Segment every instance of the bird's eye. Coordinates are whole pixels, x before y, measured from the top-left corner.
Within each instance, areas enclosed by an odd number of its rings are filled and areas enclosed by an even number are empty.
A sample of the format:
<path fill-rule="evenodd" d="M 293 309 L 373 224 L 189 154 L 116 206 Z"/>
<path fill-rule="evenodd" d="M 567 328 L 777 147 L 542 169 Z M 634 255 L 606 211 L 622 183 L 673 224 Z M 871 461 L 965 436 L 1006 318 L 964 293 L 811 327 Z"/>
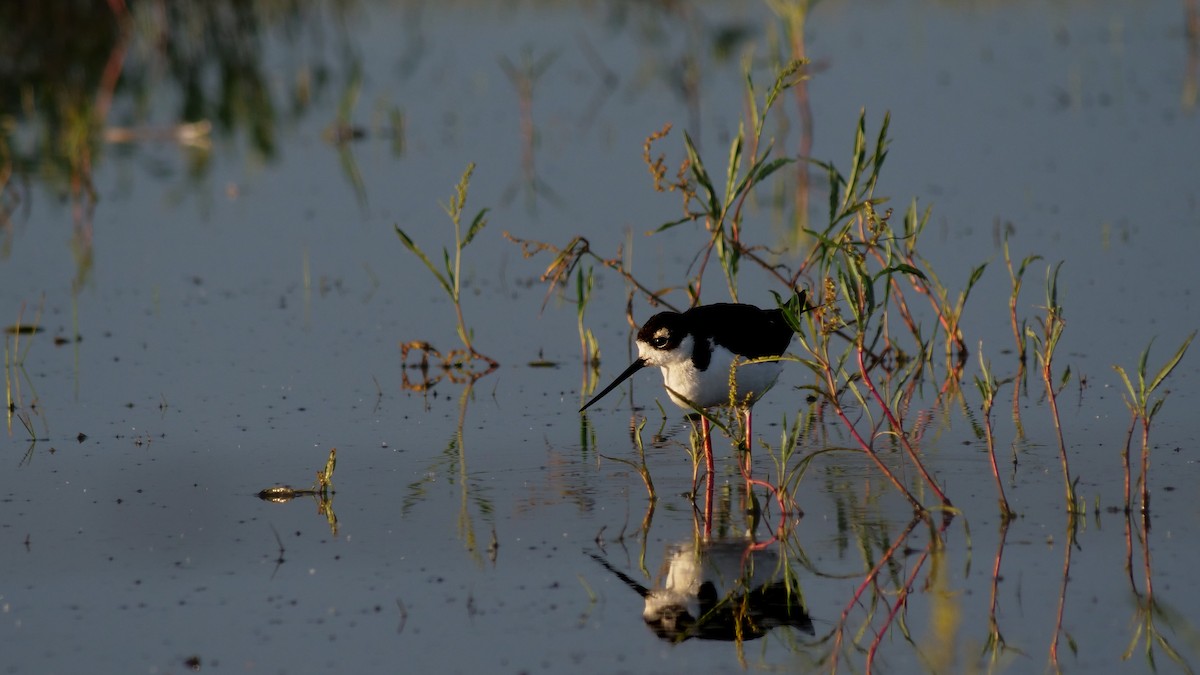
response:
<path fill-rule="evenodd" d="M 651 343 L 654 348 L 661 349 L 667 346 L 668 341 L 666 337 L 660 336 L 652 339 Z"/>

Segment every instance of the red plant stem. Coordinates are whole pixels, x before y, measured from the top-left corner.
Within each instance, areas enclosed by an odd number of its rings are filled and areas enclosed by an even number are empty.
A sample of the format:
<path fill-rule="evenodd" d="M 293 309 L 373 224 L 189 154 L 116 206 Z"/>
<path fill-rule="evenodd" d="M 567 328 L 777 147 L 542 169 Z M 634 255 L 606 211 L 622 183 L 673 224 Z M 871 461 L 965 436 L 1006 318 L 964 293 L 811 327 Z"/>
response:
<path fill-rule="evenodd" d="M 863 381 L 880 406 L 896 434 L 903 448 L 923 478 L 945 507 L 953 506 L 951 502 L 925 468 L 908 439 L 901 424 L 875 387 L 863 360 L 864 351 L 860 343 L 856 350 L 858 362 Z"/>
<path fill-rule="evenodd" d="M 893 289 L 892 297 L 896 303 L 902 319 L 911 333 L 915 336 L 919 334 L 916 324 L 909 309 L 901 286 L 895 275 L 890 275 L 889 279 Z M 886 268 L 888 264 L 873 244 L 868 249 L 879 264 Z M 867 241 L 867 235 L 864 229 L 865 218 L 860 215 L 858 219 L 860 241 Z M 905 257 L 905 263 L 912 264 L 911 257 Z"/>
<path fill-rule="evenodd" d="M 840 404 L 833 397 L 831 400 L 835 411 L 856 442 L 872 459 L 885 476 L 908 500 L 917 512 L 924 512 L 925 508 L 898 479 L 895 475 L 882 461 L 872 447 L 860 435 L 854 425 L 845 414 Z M 836 390 L 832 377 L 832 370 L 828 365 L 825 369 L 826 385 L 831 393 Z"/>
<path fill-rule="evenodd" d="M 1150 504 L 1150 495 L 1148 487 L 1149 454 L 1150 452 L 1149 441 L 1150 421 L 1146 416 L 1143 416 L 1142 461 L 1141 473 L 1142 501 L 1142 512 L 1144 517 L 1148 519 Z"/>
<path fill-rule="evenodd" d="M 989 401 L 985 403 L 984 418 L 987 443 L 991 468 L 997 486 L 1000 502 L 1002 516 L 1006 519 L 1012 514 L 1008 504 L 1001 479 L 998 472 L 998 466 L 995 452 L 994 435 L 991 420 L 991 401 L 989 397 Z"/>
<path fill-rule="evenodd" d="M 913 279 L 912 284 L 915 291 L 927 297 L 938 318 L 939 323 L 947 333 L 947 349 L 949 353 L 949 342 L 953 341 L 961 353 L 966 353 L 966 346 L 961 336 L 961 332 L 958 328 L 958 322 L 957 318 L 952 322 L 941 304 L 924 284 Z M 905 263 L 919 269 L 911 255 L 907 255 L 903 257 Z"/>
<path fill-rule="evenodd" d="M 1048 354 L 1042 369 L 1043 378 L 1047 391 L 1047 395 L 1051 409 L 1058 441 L 1065 485 L 1066 495 L 1069 510 L 1073 513 L 1076 507 L 1074 503 L 1073 491 L 1069 469 L 1068 458 L 1065 446 L 1056 399 L 1051 377 L 1051 363 Z"/>

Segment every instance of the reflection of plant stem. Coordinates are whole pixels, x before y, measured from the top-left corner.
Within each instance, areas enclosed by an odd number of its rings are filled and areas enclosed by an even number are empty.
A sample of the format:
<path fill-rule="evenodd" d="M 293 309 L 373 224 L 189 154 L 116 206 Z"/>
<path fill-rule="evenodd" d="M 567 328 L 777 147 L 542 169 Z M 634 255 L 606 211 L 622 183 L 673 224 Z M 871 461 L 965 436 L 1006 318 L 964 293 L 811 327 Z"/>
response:
<path fill-rule="evenodd" d="M 790 46 L 790 59 L 807 63 L 805 40 L 805 30 L 806 20 L 810 6 L 810 0 L 797 0 L 790 2 L 782 2 L 773 0 L 768 3 L 775 12 L 785 19 Z M 806 80 L 800 80 L 793 88 L 797 109 L 800 119 L 800 137 L 798 151 L 798 157 L 810 157 L 812 153 L 813 135 L 813 119 Z M 803 232 L 808 226 L 809 184 L 809 168 L 807 163 L 801 162 L 798 166 L 795 188 L 795 196 L 796 232 Z"/>
<path fill-rule="evenodd" d="M 361 94 L 363 74 L 361 61 L 355 58 L 350 65 L 350 71 L 339 103 L 335 121 L 323 131 L 323 135 L 336 149 L 343 172 L 353 188 L 360 208 L 365 210 L 368 205 L 366 186 L 352 150 L 352 142 L 366 134 L 360 129 L 355 127 L 352 121 L 352 114 Z"/>
<path fill-rule="evenodd" d="M 581 349 L 581 358 L 583 369 L 583 379 L 581 389 L 581 401 L 593 392 L 598 383 L 600 372 L 600 350 L 594 334 L 585 324 L 585 313 L 593 288 L 593 268 L 589 266 L 585 274 L 583 269 L 578 269 L 576 273 L 576 290 L 577 324 Z"/>
<path fill-rule="evenodd" d="M 522 175 L 528 191 L 527 195 L 531 205 L 536 194 L 544 187 L 537 178 L 535 167 L 535 145 L 537 137 L 533 115 L 533 101 L 535 84 L 557 57 L 557 52 L 553 51 L 543 55 L 534 61 L 530 52 L 526 51 L 522 55 L 520 68 L 506 57 L 500 56 L 499 64 L 517 94 L 519 109 Z"/>
<path fill-rule="evenodd" d="M 475 383 L 471 381 L 465 385 L 459 400 L 459 413 L 453 441 L 451 445 L 457 449 L 458 469 L 458 480 L 460 487 L 460 513 L 458 519 L 458 528 L 468 551 L 477 562 L 482 564 L 482 558 L 476 544 L 473 524 L 469 507 L 469 479 L 467 469 L 467 461 L 464 443 L 464 428 L 467 405 Z"/>
<path fill-rule="evenodd" d="M 867 652 L 865 671 L 870 674 L 878 648 L 901 609 L 906 608 L 908 599 L 914 587 L 915 581 L 925 562 L 932 555 L 936 558 L 930 573 L 930 579 L 925 583 L 926 590 L 936 594 L 935 602 L 948 602 L 946 596 L 950 593 L 944 588 L 945 582 L 940 577 L 946 573 L 943 558 L 943 549 L 939 533 L 931 527 L 931 538 L 924 549 L 914 562 L 905 564 L 911 565 L 911 572 L 897 591 L 897 596 L 882 624 L 876 632 L 876 636 L 870 645 Z M 936 636 L 953 646 L 953 636 L 945 635 L 938 631 Z M 948 626 L 938 626 L 943 630 Z M 935 671 L 944 670 L 935 667 Z"/>
<path fill-rule="evenodd" d="M 642 418 L 641 421 L 631 425 L 631 435 L 639 456 L 639 464 L 623 458 L 607 456 L 601 453 L 600 457 L 629 466 L 638 472 L 647 490 L 649 501 L 653 504 L 657 499 L 653 481 L 645 461 L 645 455 L 642 437 L 642 432 L 647 422 L 647 418 Z M 582 424 L 586 424 L 587 416 L 581 416 Z"/>
<path fill-rule="evenodd" d="M 1134 620 L 1136 628 L 1129 644 L 1121 659 L 1126 660 L 1131 657 L 1140 640 L 1145 639 L 1145 655 L 1151 670 L 1155 670 L 1154 644 L 1158 644 L 1167 655 L 1188 674 L 1193 672 L 1191 666 L 1161 633 L 1155 621 L 1158 618 L 1165 618 L 1169 627 L 1173 618 L 1172 614 L 1159 604 L 1153 592 L 1149 538 L 1149 519 L 1144 516 L 1140 519 L 1139 540 L 1142 556 L 1144 592 L 1139 593 L 1133 571 L 1132 519 L 1128 514 L 1125 519 L 1125 531 L 1127 551 L 1126 568 L 1136 605 Z"/>
<path fill-rule="evenodd" d="M 830 672 L 836 672 L 838 659 L 840 653 L 849 616 L 854 607 L 858 605 L 863 595 L 869 587 L 874 586 L 879 575 L 885 566 L 894 563 L 894 557 L 901 547 L 923 518 L 918 516 L 913 518 L 899 536 L 894 539 L 891 545 L 870 570 L 856 589 L 851 598 L 841 613 L 834 632 L 834 640 L 830 665 Z"/>
<path fill-rule="evenodd" d="M 1075 510 L 1068 510 L 1067 530 L 1064 539 L 1064 559 L 1062 573 L 1062 579 L 1058 601 L 1054 633 L 1050 648 L 1050 663 L 1056 672 L 1062 671 L 1059 659 L 1059 640 L 1063 632 L 1062 628 L 1072 555 L 1072 551 L 1075 545 L 1075 530 L 1077 526 L 1076 514 Z"/>
<path fill-rule="evenodd" d="M 1133 413 L 1127 432 L 1126 441 L 1122 450 L 1122 454 L 1124 498 L 1124 513 L 1127 515 L 1131 513 L 1131 493 L 1132 481 L 1130 457 L 1130 450 L 1132 438 L 1137 425 L 1137 415 Z"/>
<path fill-rule="evenodd" d="M 25 368 L 25 364 L 33 343 L 33 337 L 42 331 L 41 319 L 45 303 L 45 296 L 43 295 L 34 314 L 32 322 L 28 324 L 24 323 L 25 302 L 21 304 L 15 324 L 4 329 L 4 366 L 6 389 L 6 425 L 8 433 L 12 434 L 14 416 L 24 426 L 29 436 L 31 445 L 22 463 L 28 463 L 37 440 L 37 436 L 32 421 L 32 415 L 40 415 L 48 435 L 48 425 L 39 405 L 39 397 L 33 382 Z M 27 337 L 22 348 L 22 336 Z M 28 413 L 22 409 L 29 407 Z"/>
<path fill-rule="evenodd" d="M 1002 517 L 1000 524 L 999 540 L 993 565 L 989 606 L 988 629 L 988 636 L 983 652 L 990 655 L 990 666 L 994 668 L 1000 655 L 1007 649 L 1007 645 L 1000 631 L 996 615 L 999 585 L 1001 578 L 1001 566 L 1008 529 L 1011 519 Z"/>

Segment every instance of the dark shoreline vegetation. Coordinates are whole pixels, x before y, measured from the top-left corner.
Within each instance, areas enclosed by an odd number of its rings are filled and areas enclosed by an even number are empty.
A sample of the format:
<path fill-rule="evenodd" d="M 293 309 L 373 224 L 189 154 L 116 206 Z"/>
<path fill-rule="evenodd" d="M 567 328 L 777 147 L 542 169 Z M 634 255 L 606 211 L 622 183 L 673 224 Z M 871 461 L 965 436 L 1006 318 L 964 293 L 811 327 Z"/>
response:
<path fill-rule="evenodd" d="M 1080 468 L 1062 402 L 1099 374 L 1079 371 L 1068 348 L 1075 309 L 1064 298 L 1080 259 L 1047 259 L 1009 224 L 995 226 L 1002 261 L 966 250 L 966 279 L 955 279 L 927 242 L 935 208 L 917 196 L 903 203 L 877 193 L 897 129 L 888 111 L 874 124 L 866 108 L 832 132 L 853 132 L 846 158 L 814 157 L 810 80 L 825 67 L 805 54 L 809 3 L 771 0 L 773 44 L 766 57 L 749 48 L 751 30 L 736 22 L 711 27 L 676 3 L 614 4 L 609 15 L 625 20 L 637 12 L 682 18 L 721 60 L 746 47 L 737 131 L 721 147 L 698 140 L 698 61 L 678 65 L 678 90 L 691 114 L 651 127 L 640 150 L 651 191 L 680 204 L 675 218 L 632 228 L 623 242 L 602 250 L 591 233 L 562 227 L 530 233 L 501 203 L 482 206 L 471 181 L 507 178 L 504 166 L 463 146 L 449 151 L 466 170 L 439 203 L 449 223 L 392 224 L 401 264 L 419 266 L 443 301 L 394 337 L 399 367 L 373 380 L 378 410 L 387 392 L 422 401 L 427 414 L 439 395 L 454 402 L 447 442 L 431 459 L 399 456 L 421 474 L 397 484 L 399 520 L 412 519 L 440 479 L 460 505 L 454 530 L 478 570 L 497 565 L 505 535 L 476 464 L 467 469 L 472 411 L 488 381 L 526 378 L 542 368 L 566 380 L 567 363 L 515 352 L 471 308 L 475 261 L 502 248 L 534 266 L 544 314 L 508 318 L 530 324 L 573 310 L 580 365 L 578 404 L 590 398 L 622 359 L 600 353 L 598 294 L 622 294 L 630 338 L 649 313 L 718 302 L 755 302 L 741 291 L 745 278 L 765 279 L 796 336 L 783 362 L 804 375 L 775 439 L 748 434 L 732 394 L 729 407 L 694 410 L 678 432 L 679 411 L 648 402 L 661 392 L 656 374 L 641 381 L 642 403 L 614 391 L 604 406 L 578 415 L 579 469 L 606 476 L 619 466 L 630 503 L 645 509 L 640 523 L 597 532 L 577 561 L 590 615 L 598 597 L 584 576 L 608 574 L 640 597 L 645 625 L 664 642 L 731 642 L 744 669 L 748 643 L 779 631 L 786 648 L 823 672 L 887 670 L 888 657 L 910 645 L 926 671 L 951 672 L 955 646 L 919 644 L 909 624 L 910 603 L 924 595 L 935 619 L 958 622 L 948 567 L 970 567 L 971 522 L 997 522 L 997 547 L 991 556 L 985 637 L 968 665 L 988 672 L 1037 663 L 1040 649 L 1053 672 L 1073 667 L 1063 651 L 1079 652 L 1066 615 L 1080 535 L 1103 517 L 1121 517 L 1132 620 L 1124 661 L 1140 651 L 1152 671 L 1163 662 L 1189 673 L 1200 639 L 1195 624 L 1153 592 L 1152 540 L 1156 420 L 1183 412 L 1167 404 L 1196 330 L 1147 329 L 1142 353 L 1100 355 L 1117 376 L 1129 416 L 1119 448 L 1094 449 L 1122 478 L 1120 496 Z M 400 106 L 381 99 L 365 114 L 358 98 L 370 82 L 344 20 L 367 3 L 239 2 L 224 0 L 195 4 L 79 1 L 5 4 L 0 10 L 0 246 L 5 265 L 19 262 L 21 230 L 36 219 L 31 194 L 41 188 L 70 210 L 73 275 L 67 302 L 34 287 L 11 293 L 4 354 L 8 434 L 27 449 L 14 471 L 33 471 L 35 451 L 57 442 L 45 413 L 39 346 L 78 346 L 90 332 L 78 319 L 80 296 L 96 285 L 96 214 L 108 207 L 94 179 L 104 161 L 155 143 L 179 149 L 188 180 L 204 181 L 221 146 L 239 140 L 256 160 L 268 163 L 285 156 L 288 125 L 332 106 L 321 140 L 335 151 L 344 185 L 364 215 L 371 205 L 354 144 L 374 137 L 397 159 L 409 151 L 408 118 Z M 1052 622 L 1045 646 L 1006 642 L 1006 599 L 1001 582 L 1016 574 L 1004 548 L 1028 516 L 1013 497 L 1018 465 L 1031 457 L 1061 475 L 1062 542 L 1060 575 Z M 838 479 L 838 462 L 866 467 L 872 477 L 837 513 L 842 547 L 861 550 L 862 570 L 849 576 L 841 607 L 811 607 L 803 577 L 816 569 L 802 536 L 808 502 Z M 558 54 L 529 51 L 493 64 L 520 103 L 520 174 L 502 200 L 521 190 L 529 200 L 556 201 L 533 167 L 539 141 L 532 114 L 535 88 Z M 693 538 L 669 545 L 663 577 L 732 557 L 732 583 L 682 591 L 651 582 L 646 560 L 655 513 L 689 521 Z M 267 503 L 314 502 L 334 541 L 340 537 L 331 475 L 341 455 L 340 489 L 360 456 L 340 440 L 311 488 L 269 487 L 256 494 Z M 977 451 L 956 468 L 977 480 L 949 482 L 925 444 L 936 418 L 967 425 Z M 684 243 L 685 273 L 663 285 L 658 269 L 632 253 L 665 238 Z M 742 474 L 701 469 L 701 418 L 719 429 Z M 691 492 L 664 494 L 677 477 L 647 460 L 648 448 L 668 448 L 691 457 Z M 298 50 L 303 66 L 281 79 L 265 62 L 269 32 Z M 298 547 L 272 524 L 272 579 Z M 866 505 L 905 512 L 900 527 L 850 516 Z M 998 277 L 1007 292 L 1004 304 L 984 306 L 977 289 Z M 615 417 L 628 413 L 628 440 L 605 438 L 602 416 Z M 962 497 L 987 485 L 994 492 L 995 512 Z M 1050 441 L 1025 434 L 1033 414 L 1055 434 Z M 1187 43 L 1195 51 L 1200 22 L 1189 3 Z M 172 121 L 157 124 L 154 99 L 171 101 Z M 324 457 L 308 449 L 296 463 L 307 471 Z M 767 205 L 786 215 L 782 229 L 762 216 Z M 983 318 L 1003 320 L 1007 334 L 985 332 Z M 453 325 L 458 345 L 438 343 L 444 325 Z M 470 438 L 472 460 L 491 448 L 481 438 Z M 46 315 L 69 314 L 69 328 L 53 327 Z M 305 250 L 303 293 L 314 291 Z M 397 597 L 401 633 L 410 608 Z M 155 437 L 139 430 L 134 445 L 149 446 Z M 965 540 L 967 563 L 948 552 Z M 161 412 L 181 402 L 161 394 Z"/>

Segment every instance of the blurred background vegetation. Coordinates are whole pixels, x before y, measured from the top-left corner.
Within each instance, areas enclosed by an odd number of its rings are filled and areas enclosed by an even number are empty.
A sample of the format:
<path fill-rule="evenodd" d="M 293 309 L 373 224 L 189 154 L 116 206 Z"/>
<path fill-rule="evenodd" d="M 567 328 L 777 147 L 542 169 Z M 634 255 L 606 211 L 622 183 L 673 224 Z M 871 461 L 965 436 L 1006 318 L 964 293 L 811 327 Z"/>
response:
<path fill-rule="evenodd" d="M 0 3 L 0 188 L 0 216 L 6 220 L 21 206 L 24 182 L 32 178 L 84 207 L 95 201 L 91 170 L 109 145 L 152 139 L 175 140 L 191 149 L 190 170 L 203 174 L 207 166 L 209 132 L 220 137 L 244 135 L 252 151 L 267 159 L 275 155 L 281 118 L 302 114 L 330 72 L 321 46 L 331 40 L 325 33 L 344 24 L 337 20 L 355 7 L 355 0 L 330 0 L 321 4 L 296 0 L 211 0 L 185 3 L 113 0 L 52 0 L 45 2 Z M 272 87 L 262 57 L 268 32 L 292 43 L 318 47 L 305 49 L 306 63 L 284 87 Z M 170 120 L 153 118 L 171 110 Z"/>

